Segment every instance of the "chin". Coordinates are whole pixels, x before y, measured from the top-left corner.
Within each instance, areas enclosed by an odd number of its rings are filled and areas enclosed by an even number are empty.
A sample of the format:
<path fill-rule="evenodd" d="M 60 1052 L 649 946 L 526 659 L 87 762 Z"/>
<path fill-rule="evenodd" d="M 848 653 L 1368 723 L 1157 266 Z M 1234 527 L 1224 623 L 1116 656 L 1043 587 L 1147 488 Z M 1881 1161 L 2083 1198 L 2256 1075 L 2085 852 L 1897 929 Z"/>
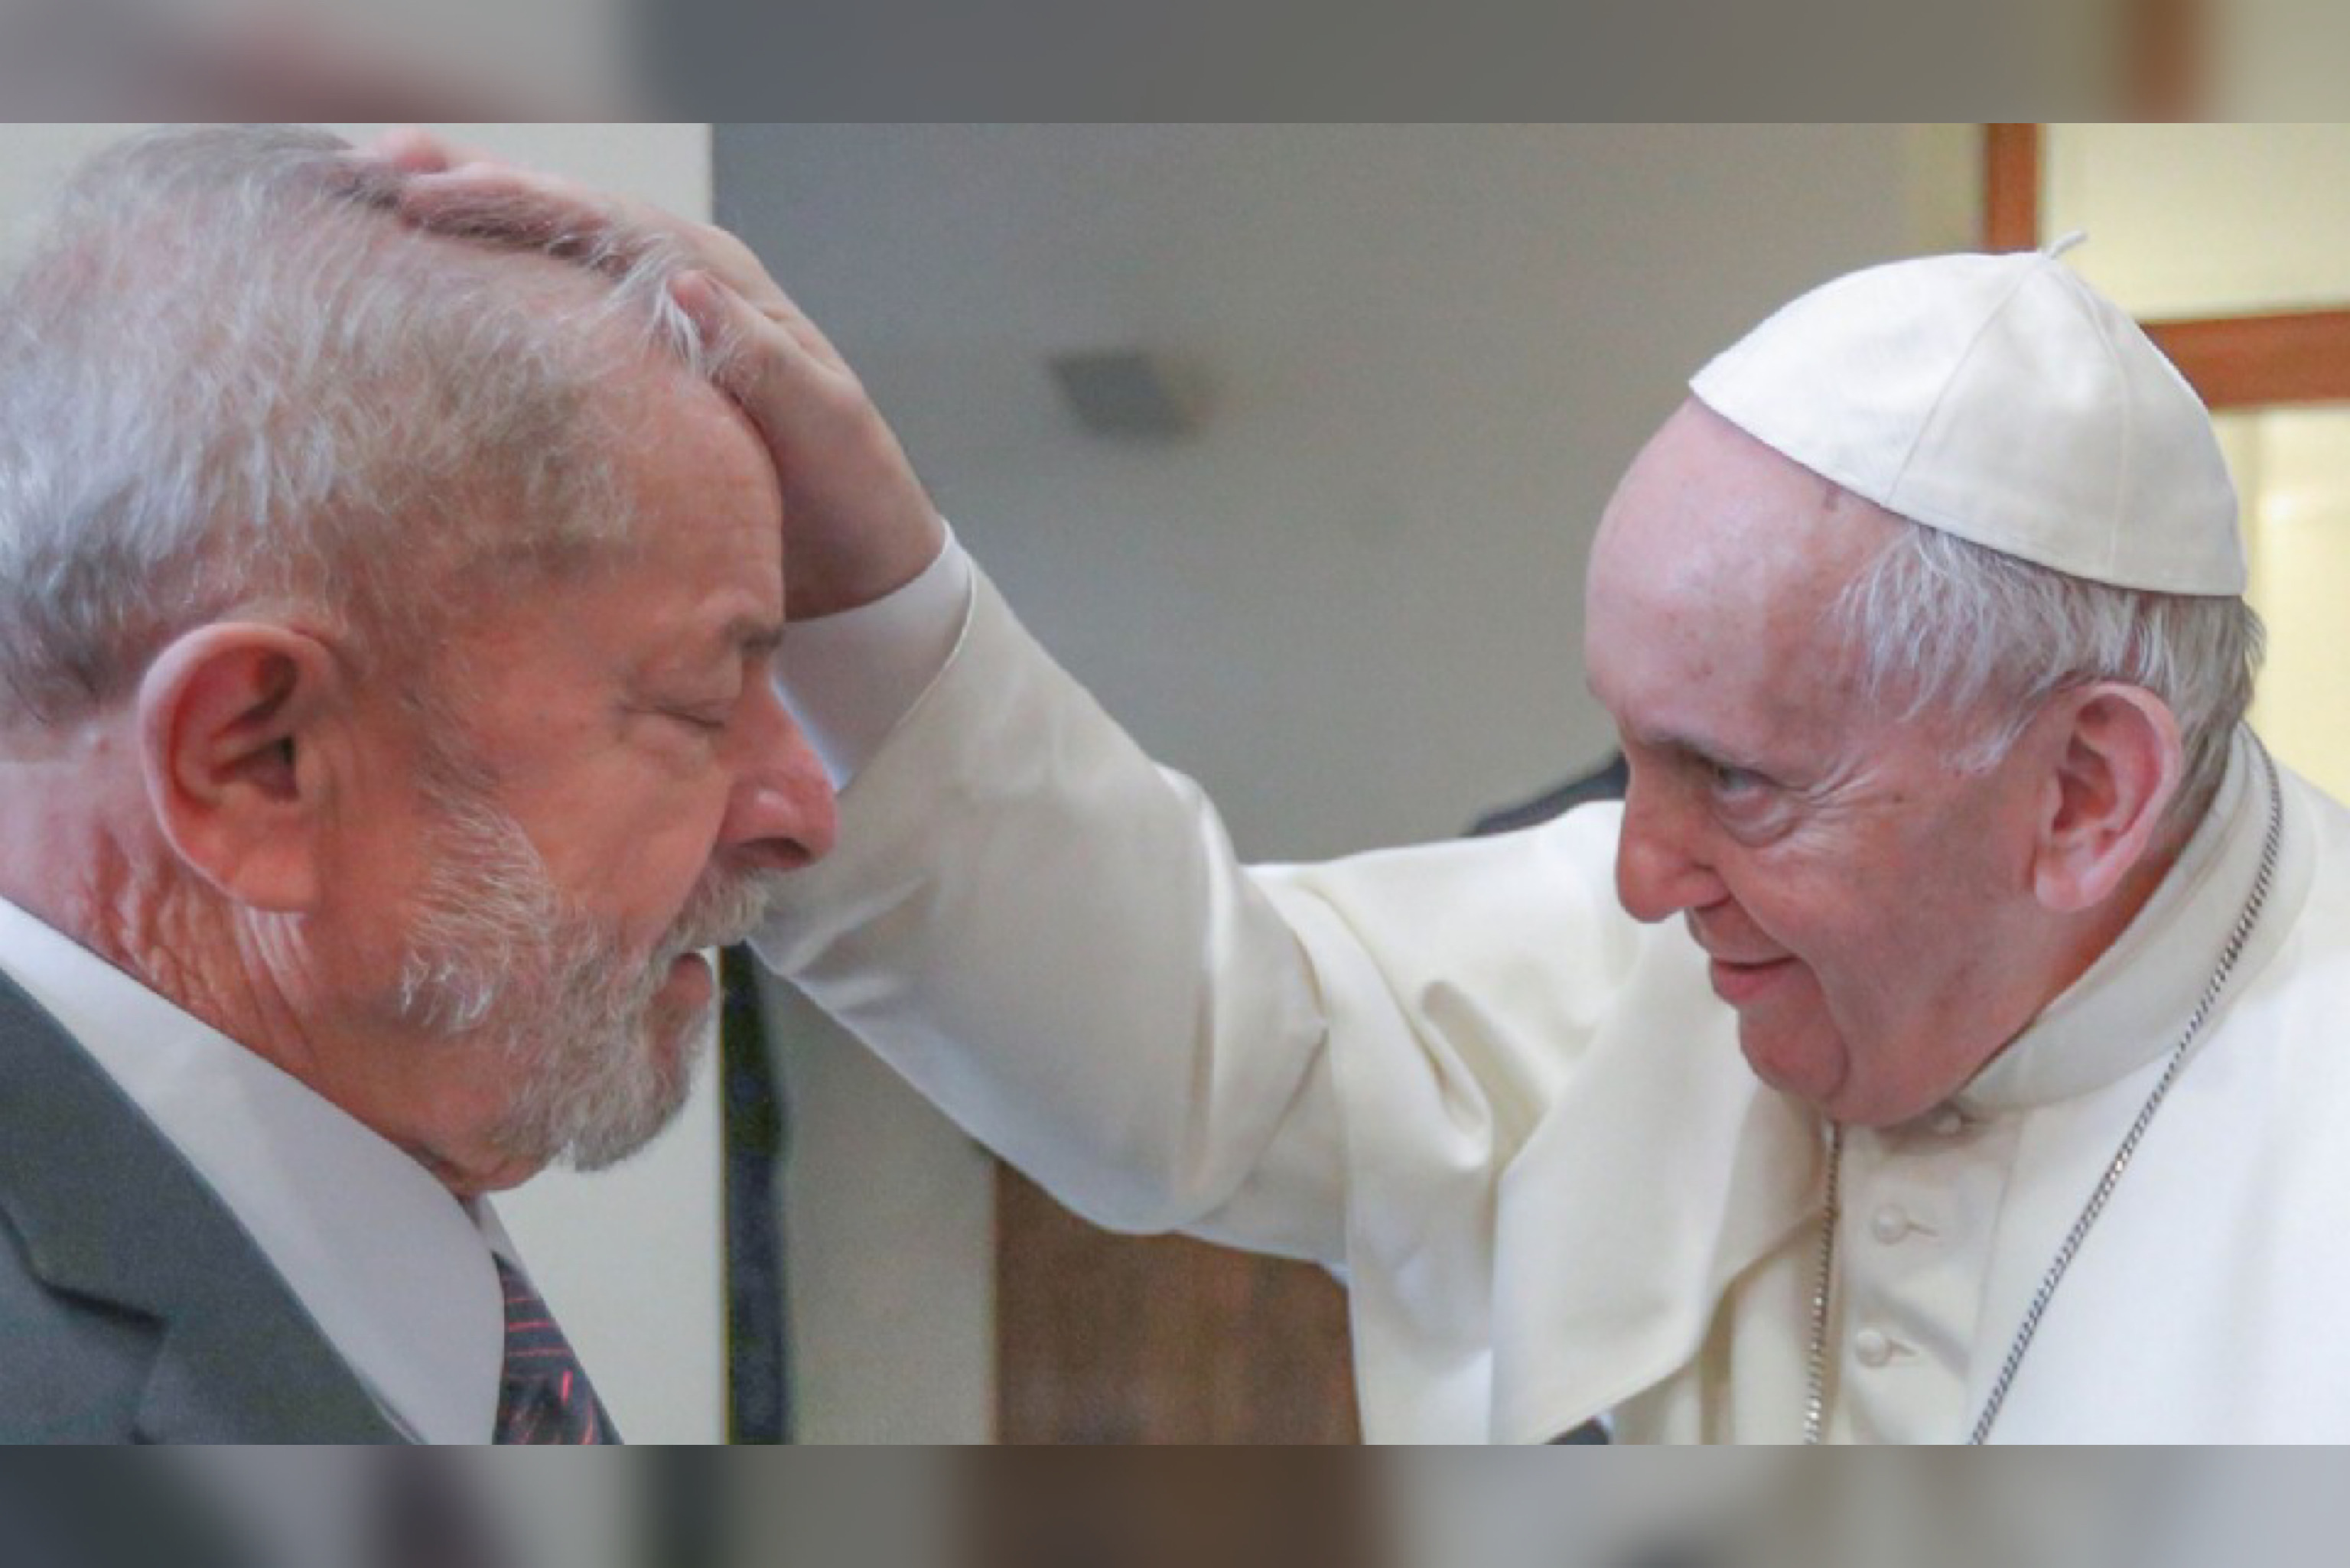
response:
<path fill-rule="evenodd" d="M 1825 1115 L 1839 1120 L 1846 1119 L 1839 1102 L 1850 1077 L 1850 1057 L 1841 1039 L 1830 1032 L 1787 1030 L 1741 1019 L 1740 1047 L 1752 1071 L 1768 1087 L 1802 1100 Z"/>
<path fill-rule="evenodd" d="M 634 1107 L 636 1114 L 582 1128 L 574 1134 L 562 1162 L 575 1170 L 592 1173 L 616 1167 L 641 1152 L 675 1121 L 689 1097 L 691 1076 L 681 1072 L 672 1084 L 664 1084 L 660 1097 Z"/>
<path fill-rule="evenodd" d="M 650 1025 L 643 1044 L 642 1073 L 629 1095 L 601 1108 L 603 1114 L 574 1134 L 566 1162 L 581 1171 L 603 1170 L 634 1157 L 674 1123 L 689 1101 L 707 1036 L 707 1007 Z"/>
<path fill-rule="evenodd" d="M 576 1033 L 557 1044 L 542 1042 L 525 1078 L 516 1087 L 493 1143 L 507 1157 L 532 1166 L 561 1165 L 583 1171 L 601 1170 L 625 1161 L 649 1145 L 675 1120 L 688 1100 L 708 1032 L 706 1008 L 650 1008 L 629 1028 Z"/>
<path fill-rule="evenodd" d="M 1920 1116 L 1940 1103 L 1939 1098 L 1897 1091 L 1883 1084 L 1856 1079 L 1840 1041 L 1832 1050 L 1787 1056 L 1750 1049 L 1746 1055 L 1752 1071 L 1769 1087 L 1804 1102 L 1820 1116 L 1846 1127 L 1894 1127 Z"/>

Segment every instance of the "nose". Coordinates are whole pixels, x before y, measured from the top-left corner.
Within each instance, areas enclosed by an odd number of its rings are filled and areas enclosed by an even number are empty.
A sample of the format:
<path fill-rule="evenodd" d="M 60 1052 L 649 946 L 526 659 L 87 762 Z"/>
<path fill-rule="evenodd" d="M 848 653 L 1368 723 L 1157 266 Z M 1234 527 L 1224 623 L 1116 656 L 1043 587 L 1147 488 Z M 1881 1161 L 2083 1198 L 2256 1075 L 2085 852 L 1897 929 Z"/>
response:
<path fill-rule="evenodd" d="M 1727 892 L 1704 851 L 1705 827 L 1702 805 L 1675 797 L 1669 784 L 1645 779 L 1636 765 L 1627 792 L 1617 848 L 1616 877 L 1619 903 L 1638 920 L 1652 923 L 1721 901 Z"/>
<path fill-rule="evenodd" d="M 764 869 L 789 871 L 809 866 L 831 851 L 837 833 L 837 796 L 818 757 L 795 722 L 772 691 L 763 691 L 735 733 L 740 750 L 734 783 L 721 831 L 722 843 L 739 857 Z"/>

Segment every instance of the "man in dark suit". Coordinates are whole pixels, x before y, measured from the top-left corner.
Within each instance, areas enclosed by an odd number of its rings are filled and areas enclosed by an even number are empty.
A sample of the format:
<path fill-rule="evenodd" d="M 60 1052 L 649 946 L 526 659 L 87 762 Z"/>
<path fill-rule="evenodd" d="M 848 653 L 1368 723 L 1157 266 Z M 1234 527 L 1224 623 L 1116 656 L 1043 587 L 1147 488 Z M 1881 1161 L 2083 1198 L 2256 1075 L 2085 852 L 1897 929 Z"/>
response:
<path fill-rule="evenodd" d="M 12 1435 L 59 1440 L 233 1441 L 264 1432 L 278 1441 L 396 1440 L 392 1426 L 223 1203 L 78 1044 L 15 985 L 0 979 L 0 1200 L 15 1246 L 0 1262 L 0 1319 L 6 1332 L 5 1422 Z"/>
<path fill-rule="evenodd" d="M 0 300 L 0 1439 L 606 1441 L 615 1434 L 486 1200 L 556 1160 L 592 1169 L 639 1147 L 681 1104 L 714 987 L 701 950 L 741 938 L 762 916 L 777 877 L 824 852 L 833 828 L 830 787 L 767 676 L 785 613 L 777 472 L 759 437 L 708 378 L 723 365 L 675 302 L 676 265 L 660 254 L 577 257 L 561 244 L 493 249 L 423 234 L 400 218 L 410 176 L 317 133 L 246 128 L 156 132 L 104 154 L 78 176 Z"/>

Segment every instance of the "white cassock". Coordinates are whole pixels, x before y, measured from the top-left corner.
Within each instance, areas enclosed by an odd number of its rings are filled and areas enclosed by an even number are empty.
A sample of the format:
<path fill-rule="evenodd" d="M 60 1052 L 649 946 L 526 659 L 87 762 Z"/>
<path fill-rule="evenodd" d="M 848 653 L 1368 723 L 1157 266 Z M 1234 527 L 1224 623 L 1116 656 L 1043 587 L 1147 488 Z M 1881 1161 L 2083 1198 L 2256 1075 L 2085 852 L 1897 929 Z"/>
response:
<path fill-rule="evenodd" d="M 1605 1411 L 1630 1441 L 1794 1440 L 1802 1434 L 1826 1166 L 1822 1124 L 1753 1078 L 1685 929 L 1632 922 L 1612 895 L 1617 813 L 1595 807 L 1534 832 L 1294 867 L 1241 867 L 1197 789 L 1154 766 L 1037 648 L 983 580 L 951 660 L 846 792 L 837 853 L 799 877 L 762 950 L 970 1130 L 1084 1213 L 1118 1228 L 1174 1230 L 1328 1263 L 1349 1285 L 1362 1417 L 1373 1440 L 1541 1442 Z M 2350 814 L 2288 774 L 2276 881 L 2220 1009 L 2049 1308 L 1992 1435 L 1998 1441 L 2350 1440 Z M 2120 941 L 1962 1094 L 1914 1124 L 1846 1138 L 1826 1434 L 1848 1441 L 1954 1441 L 1966 1437 L 2052 1260 L 2158 1080 L 2247 901 L 2261 857 L 2272 793 L 2252 746 L 2241 738 L 2218 804 L 2176 868 Z"/>

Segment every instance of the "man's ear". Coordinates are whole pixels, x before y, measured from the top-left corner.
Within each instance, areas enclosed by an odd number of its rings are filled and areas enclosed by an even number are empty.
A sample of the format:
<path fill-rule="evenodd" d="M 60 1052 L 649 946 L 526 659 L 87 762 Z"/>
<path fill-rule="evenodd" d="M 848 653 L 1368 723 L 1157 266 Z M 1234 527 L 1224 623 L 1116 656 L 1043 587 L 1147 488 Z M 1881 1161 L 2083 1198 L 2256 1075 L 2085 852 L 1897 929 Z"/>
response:
<path fill-rule="evenodd" d="M 317 842 L 329 774 L 315 746 L 321 721 L 342 709 L 348 692 L 342 669 L 327 647 L 310 635 L 266 623 L 221 623 L 202 628 L 173 641 L 151 664 L 138 692 L 138 726 L 144 777 L 151 807 L 167 839 L 188 867 L 237 902 L 257 909 L 286 912 L 310 907 L 318 893 Z"/>
<path fill-rule="evenodd" d="M 2168 706 L 2148 691 L 2118 682 L 2098 682 L 2058 696 L 2044 717 L 2055 726 L 2033 871 L 2033 891 L 2043 906 L 2061 913 L 2091 909 L 2111 896 L 2150 849 L 2183 780 L 2185 759 L 2179 727 Z"/>

